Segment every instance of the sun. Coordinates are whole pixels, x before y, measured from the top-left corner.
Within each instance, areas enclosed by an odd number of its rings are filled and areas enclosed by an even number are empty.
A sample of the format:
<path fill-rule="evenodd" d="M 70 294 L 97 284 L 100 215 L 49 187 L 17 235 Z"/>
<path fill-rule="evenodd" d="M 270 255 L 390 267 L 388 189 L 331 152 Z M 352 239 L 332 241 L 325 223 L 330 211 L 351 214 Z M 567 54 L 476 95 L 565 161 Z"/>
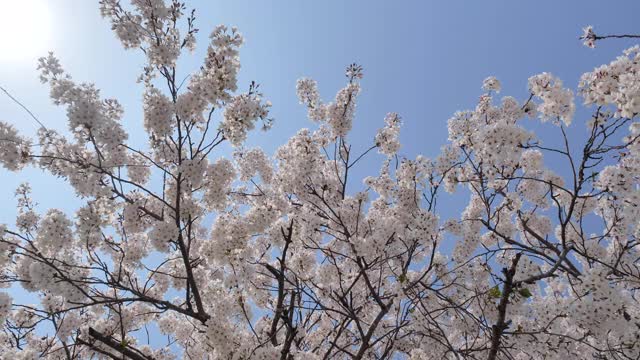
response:
<path fill-rule="evenodd" d="M 48 6 L 49 1 L 45 0 L 0 0 L 0 61 L 27 61 L 45 55 L 50 49 L 51 33 L 50 20 L 50 14 Z"/>

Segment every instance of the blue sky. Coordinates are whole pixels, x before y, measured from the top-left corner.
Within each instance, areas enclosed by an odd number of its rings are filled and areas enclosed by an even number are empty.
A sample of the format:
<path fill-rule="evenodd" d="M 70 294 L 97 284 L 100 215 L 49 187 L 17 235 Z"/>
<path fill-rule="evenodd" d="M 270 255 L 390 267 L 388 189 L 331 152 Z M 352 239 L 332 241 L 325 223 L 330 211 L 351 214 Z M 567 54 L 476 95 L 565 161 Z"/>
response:
<path fill-rule="evenodd" d="M 271 153 L 302 127 L 312 126 L 295 95 L 295 82 L 299 77 L 308 76 L 318 80 L 322 97 L 329 102 L 345 81 L 344 68 L 353 61 L 363 65 L 365 72 L 351 139 L 355 147 L 367 149 L 387 112 L 398 112 L 403 119 L 401 155 L 412 158 L 419 154 L 435 158 L 447 137 L 447 119 L 457 110 L 473 108 L 482 92 L 480 86 L 485 76 L 494 75 L 503 82 L 501 95 L 511 95 L 523 101 L 527 95 L 527 79 L 532 75 L 546 71 L 560 77 L 568 87 L 575 88 L 581 74 L 611 60 L 634 42 L 615 40 L 598 43 L 596 49 L 585 48 L 578 39 L 582 27 L 591 24 L 598 33 L 640 33 L 637 23 L 640 2 L 630 0 L 607 3 L 600 1 L 430 1 L 293 1 L 246 0 L 220 1 L 189 1 L 188 6 L 197 8 L 197 25 L 200 29 L 198 51 L 182 58 L 179 72 L 185 75 L 201 66 L 209 31 L 219 23 L 238 26 L 246 41 L 241 53 L 240 89 L 246 89 L 252 79 L 257 81 L 265 95 L 273 104 L 271 115 L 276 121 L 267 134 L 257 131 L 249 136 L 247 146 L 261 146 Z M 48 50 L 54 51 L 67 71 L 78 81 L 95 82 L 104 97 L 117 97 L 125 109 L 124 123 L 133 133 L 133 141 L 142 144 L 142 85 L 134 83 L 145 61 L 138 51 L 125 51 L 112 33 L 109 24 L 99 16 L 97 1 L 71 0 L 45 0 L 50 20 Z M 47 127 L 66 131 L 65 111 L 49 101 L 47 86 L 39 83 L 35 56 L 14 60 L 3 57 L 0 43 L 0 83 L 34 112 Z M 73 211 L 78 203 L 69 187 L 59 180 L 31 168 L 15 175 L 0 168 L 1 193 L 0 223 L 13 224 L 16 215 L 13 191 L 21 182 L 30 181 L 42 213 L 51 206 Z M 12 123 L 25 135 L 34 135 L 38 126 L 20 107 L 0 93 L 0 120 Z M 378 171 L 382 156 L 374 155 L 363 161 L 352 178 L 361 179 Z M 579 107 L 570 134 L 585 136 L 583 124 L 589 113 Z M 463 205 L 460 196 L 439 201 L 445 214 L 450 216 Z M 20 29 L 14 33 L 0 34 L 0 40 L 8 36 L 20 36 Z M 541 133 L 546 134 L 554 127 L 540 126 Z M 1 16 L 12 17 L 21 14 L 4 12 Z"/>
<path fill-rule="evenodd" d="M 387 112 L 398 112 L 404 120 L 401 155 L 412 157 L 420 153 L 433 158 L 446 140 L 446 121 L 455 111 L 474 107 L 481 90 L 481 80 L 490 75 L 496 75 L 503 83 L 502 95 L 512 95 L 519 99 L 526 97 L 526 81 L 529 76 L 545 71 L 558 75 L 570 87 L 575 87 L 580 74 L 612 59 L 632 42 L 615 40 L 599 43 L 595 50 L 583 47 L 578 39 L 583 25 L 592 24 L 599 33 L 625 33 L 637 30 L 634 16 L 640 9 L 640 1 L 616 1 L 616 8 L 604 7 L 597 1 L 538 1 L 534 2 L 488 1 L 322 1 L 190 1 L 188 6 L 197 8 L 200 46 L 195 54 L 184 56 L 180 63 L 182 74 L 199 68 L 206 48 L 206 37 L 215 24 L 237 25 L 247 40 L 241 52 L 240 89 L 246 88 L 251 80 L 259 82 L 266 97 L 273 102 L 272 115 L 276 121 L 272 130 L 265 134 L 258 131 L 249 137 L 248 146 L 262 146 L 270 153 L 302 127 L 311 126 L 295 95 L 295 80 L 304 75 L 318 79 L 322 96 L 329 101 L 344 83 L 343 70 L 348 63 L 359 62 L 366 71 L 351 140 L 363 149 L 369 144 Z M 96 82 L 104 97 L 117 97 L 126 108 L 124 123 L 135 135 L 133 140 L 143 143 L 141 109 L 142 87 L 134 82 L 144 62 L 138 51 L 123 51 L 106 21 L 100 18 L 97 2 L 73 0 L 45 0 L 49 15 L 48 48 L 56 53 L 69 73 L 78 81 Z M 37 115 L 48 127 L 66 130 L 64 110 L 51 104 L 46 86 L 39 83 L 35 69 L 37 55 L 16 61 L 0 58 L 0 84 L 8 89 Z M 14 204 L 12 189 L 27 178 L 34 186 L 34 194 L 43 209 L 52 206 L 70 207 L 73 193 L 61 182 L 30 169 L 19 176 L 1 170 L 0 178 L 4 187 L 0 199 L 4 204 Z M 6 97 L 0 95 L 0 115 L 2 120 L 15 124 L 23 134 L 34 134 L 38 126 L 24 111 Z M 357 175 L 371 174 L 377 171 L 381 158 L 374 155 L 362 163 Z M 5 206 L 0 212 L 0 221 L 13 223 L 14 206 Z M 584 128 L 580 124 L 587 113 L 579 111 L 573 127 L 580 133 Z M 20 16 L 6 12 L 3 16 Z"/>
<path fill-rule="evenodd" d="M 295 96 L 295 80 L 303 75 L 318 79 L 322 96 L 329 101 L 344 83 L 343 70 L 348 63 L 357 62 L 364 66 L 365 73 L 352 140 L 363 147 L 368 145 L 387 112 L 397 111 L 404 120 L 401 154 L 412 157 L 419 153 L 434 157 L 446 140 L 446 120 L 457 110 L 472 108 L 481 92 L 480 83 L 486 76 L 495 75 L 503 82 L 502 94 L 525 98 L 527 77 L 547 70 L 563 79 L 567 86 L 575 86 L 581 73 L 611 59 L 632 43 L 625 41 L 602 42 L 595 50 L 583 47 L 578 39 L 582 26 L 593 24 L 598 33 L 634 32 L 634 16 L 640 9 L 638 1 L 618 1 L 615 9 L 602 7 L 602 1 L 541 1 L 531 2 L 489 1 L 322 1 L 234 1 L 190 1 L 188 6 L 197 8 L 200 47 L 195 54 L 184 57 L 181 62 L 182 74 L 194 70 L 201 64 L 208 33 L 218 23 L 237 25 L 247 40 L 241 52 L 240 89 L 254 79 L 261 84 L 265 96 L 273 102 L 272 115 L 277 121 L 269 134 L 258 132 L 249 137 L 249 145 L 262 146 L 271 152 L 302 127 L 311 126 Z M 63 65 L 76 80 L 95 82 L 105 97 L 117 97 L 126 109 L 124 123 L 136 134 L 141 128 L 141 86 L 134 82 L 143 64 L 143 57 L 137 51 L 124 51 L 104 20 L 100 18 L 97 3 L 92 1 L 56 0 L 47 2 L 50 21 L 49 46 L 61 59 Z M 39 83 L 35 69 L 37 56 L 17 61 L 4 61 L 0 55 L 0 82 L 34 112 L 49 127 L 65 130 L 64 110 L 51 104 L 46 86 Z M 53 192 L 50 177 L 42 179 L 35 172 L 27 171 L 37 197 L 42 206 L 52 206 L 71 195 L 63 189 Z M 3 95 L 0 99 L 0 117 L 16 125 L 24 134 L 34 134 L 38 126 L 18 107 Z M 1 171 L 0 177 L 5 189 L 0 196 L 3 203 L 12 202 L 11 189 L 25 178 Z M 358 170 L 364 174 L 377 170 L 380 158 L 372 157 Z M 5 207 L 0 213 L 0 221 L 12 223 L 12 207 Z"/>

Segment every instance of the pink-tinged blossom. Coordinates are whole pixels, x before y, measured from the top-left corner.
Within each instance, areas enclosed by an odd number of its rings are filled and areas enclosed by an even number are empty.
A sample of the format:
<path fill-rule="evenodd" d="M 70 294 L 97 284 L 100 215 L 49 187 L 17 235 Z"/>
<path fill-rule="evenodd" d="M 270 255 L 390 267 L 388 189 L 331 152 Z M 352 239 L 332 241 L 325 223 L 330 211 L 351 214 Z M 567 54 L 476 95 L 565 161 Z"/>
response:
<path fill-rule="evenodd" d="M 590 48 L 595 48 L 595 43 L 597 39 L 597 37 L 593 30 L 593 27 L 590 25 L 583 28 L 583 33 L 580 37 L 583 41 L 584 46 L 586 46 Z"/>
<path fill-rule="evenodd" d="M 640 112 L 640 49 L 637 45 L 624 51 L 624 55 L 619 57 L 610 63 L 596 68 L 592 72 L 588 72 L 582 75 L 580 83 L 580 94 L 584 99 L 585 104 L 606 105 L 611 105 L 615 106 L 617 116 L 631 118 Z"/>
<path fill-rule="evenodd" d="M 296 88 L 299 101 L 308 108 L 308 117 L 315 122 L 323 121 L 326 117 L 326 107 L 322 104 L 317 87 L 317 83 L 315 80 L 307 78 L 298 79 Z"/>
<path fill-rule="evenodd" d="M 360 86 L 355 82 L 349 84 L 338 92 L 334 101 L 334 102 L 327 104 L 326 111 L 327 122 L 331 128 L 334 137 L 343 137 L 351 130 L 353 118 L 355 116 L 356 98 L 360 91 Z"/>
<path fill-rule="evenodd" d="M 4 324 L 5 321 L 9 315 L 9 314 L 11 310 L 12 302 L 12 298 L 5 292 L 0 292 L 0 324 Z"/>
<path fill-rule="evenodd" d="M 400 117 L 395 113 L 389 113 L 385 118 L 385 122 L 386 126 L 380 129 L 376 135 L 375 142 L 378 147 L 380 152 L 388 156 L 392 156 L 396 154 L 400 147 L 399 137 L 399 133 L 401 122 Z"/>
<path fill-rule="evenodd" d="M 550 120 L 556 123 L 560 120 L 567 126 L 571 124 L 575 110 L 575 106 L 573 98 L 573 93 L 570 89 L 562 88 L 562 81 L 548 73 L 543 73 L 529 78 L 529 89 L 533 95 L 542 100 L 537 109 L 540 114 L 543 121 Z"/>
<path fill-rule="evenodd" d="M 483 90 L 488 91 L 500 92 L 501 88 L 501 84 L 499 80 L 495 77 L 491 76 L 484 79 L 482 87 Z"/>
<path fill-rule="evenodd" d="M 173 123 L 175 120 L 173 114 L 173 105 L 170 99 L 155 88 L 148 88 L 143 98 L 144 116 L 144 124 L 147 131 L 157 137 L 162 138 L 171 135 L 173 131 Z"/>
<path fill-rule="evenodd" d="M 30 148 L 31 144 L 26 138 L 20 136 L 15 128 L 10 124 L 0 122 L 0 164 L 8 170 L 15 171 L 21 169 L 30 162 L 29 157 L 31 150 Z"/>
<path fill-rule="evenodd" d="M 242 94 L 232 98 L 228 103 L 223 114 L 223 120 L 220 127 L 224 135 L 230 142 L 233 146 L 240 146 L 246 138 L 248 132 L 255 128 L 255 122 L 259 119 L 268 121 L 267 117 L 271 106 L 270 102 L 262 102 L 260 95 L 250 94 Z"/>

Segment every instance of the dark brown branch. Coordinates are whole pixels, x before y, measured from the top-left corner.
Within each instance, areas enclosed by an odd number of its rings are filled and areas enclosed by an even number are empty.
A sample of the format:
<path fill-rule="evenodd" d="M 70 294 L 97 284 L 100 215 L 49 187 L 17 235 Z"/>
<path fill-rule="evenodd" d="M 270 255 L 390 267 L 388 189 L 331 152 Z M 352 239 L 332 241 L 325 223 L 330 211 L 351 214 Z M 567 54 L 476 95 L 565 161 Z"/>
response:
<path fill-rule="evenodd" d="M 505 279 L 502 292 L 498 306 L 498 318 L 496 322 L 492 327 L 491 346 L 487 360 L 495 360 L 501 345 L 501 339 L 504 332 L 509 326 L 509 322 L 505 318 L 510 296 L 514 288 L 514 283 L 513 279 L 515 275 L 517 266 L 518 263 L 522 254 L 518 252 L 515 256 L 509 269 L 505 268 L 502 270 L 505 275 Z"/>
<path fill-rule="evenodd" d="M 154 360 L 154 358 L 142 354 L 139 350 L 133 349 L 122 342 L 117 341 L 111 337 L 103 334 L 90 327 L 89 328 L 89 334 L 94 340 L 99 342 L 120 353 L 126 357 L 135 360 Z M 92 343 L 79 338 L 78 337 L 77 342 L 87 346 L 94 350 L 111 357 L 114 359 L 118 359 L 118 357 L 98 348 Z"/>

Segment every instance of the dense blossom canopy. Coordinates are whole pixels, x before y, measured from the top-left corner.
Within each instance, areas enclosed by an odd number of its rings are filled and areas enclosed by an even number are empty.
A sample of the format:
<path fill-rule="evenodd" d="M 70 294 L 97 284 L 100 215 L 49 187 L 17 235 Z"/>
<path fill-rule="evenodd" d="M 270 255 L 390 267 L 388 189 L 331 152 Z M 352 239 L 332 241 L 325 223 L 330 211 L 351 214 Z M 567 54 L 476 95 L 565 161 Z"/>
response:
<path fill-rule="evenodd" d="M 84 204 L 73 213 L 36 207 L 26 183 L 15 190 L 19 213 L 14 224 L 0 225 L 0 278 L 6 289 L 0 291 L 0 357 L 4 359 L 430 359 L 637 359 L 640 355 L 640 177 L 640 48 L 634 46 L 612 62 L 583 75 L 576 94 L 549 72 L 530 77 L 530 97 L 520 101 L 512 97 L 495 98 L 502 86 L 494 76 L 485 79 L 476 109 L 456 112 L 448 122 L 449 140 L 436 158 L 398 156 L 401 116 L 389 112 L 368 149 L 356 149 L 349 144 L 363 69 L 354 63 L 346 69 L 346 83 L 333 100 L 322 101 L 315 80 L 304 78 L 297 82 L 297 95 L 314 125 L 301 130 L 272 155 L 243 145 L 248 133 L 258 125 L 268 130 L 270 105 L 253 82 L 241 93 L 237 84 L 241 35 L 235 28 L 216 27 L 210 35 L 206 59 L 182 87 L 175 74 L 177 57 L 196 46 L 195 17 L 178 1 L 134 0 L 125 8 L 116 0 L 102 0 L 99 7 L 125 48 L 142 49 L 148 62 L 140 79 L 145 88 L 142 103 L 148 147 L 139 149 L 130 145 L 121 121 L 124 110 L 116 99 L 104 99 L 94 85 L 75 82 L 52 53 L 40 59 L 39 70 L 54 103 L 67 109 L 69 136 L 42 127 L 35 141 L 22 136 L 8 123 L 0 121 L 0 164 L 9 172 L 33 165 L 68 182 Z M 442 192 L 462 192 L 469 202 L 458 217 L 446 220 L 437 214 L 437 200 L 448 195 Z M 363 157 L 376 150 L 386 158 L 377 175 L 355 180 L 348 176 Z M 564 140 L 559 147 L 544 143 L 527 125 L 527 121 L 549 122 Z M 558 157 L 568 171 L 560 175 L 544 164 L 547 157 Z M 576 116 L 576 100 L 594 113 L 588 120 Z M 20 287 L 32 294 L 33 302 L 25 303 L 11 293 Z M 225 141 L 235 149 L 229 159 L 215 155 Z M 585 138 L 568 139 L 568 126 L 579 126 Z M 599 38 L 587 27 L 584 40 L 590 47 Z M 148 344 L 148 330 L 164 335 Z M 354 181 L 363 183 L 362 192 L 349 190 Z"/>

